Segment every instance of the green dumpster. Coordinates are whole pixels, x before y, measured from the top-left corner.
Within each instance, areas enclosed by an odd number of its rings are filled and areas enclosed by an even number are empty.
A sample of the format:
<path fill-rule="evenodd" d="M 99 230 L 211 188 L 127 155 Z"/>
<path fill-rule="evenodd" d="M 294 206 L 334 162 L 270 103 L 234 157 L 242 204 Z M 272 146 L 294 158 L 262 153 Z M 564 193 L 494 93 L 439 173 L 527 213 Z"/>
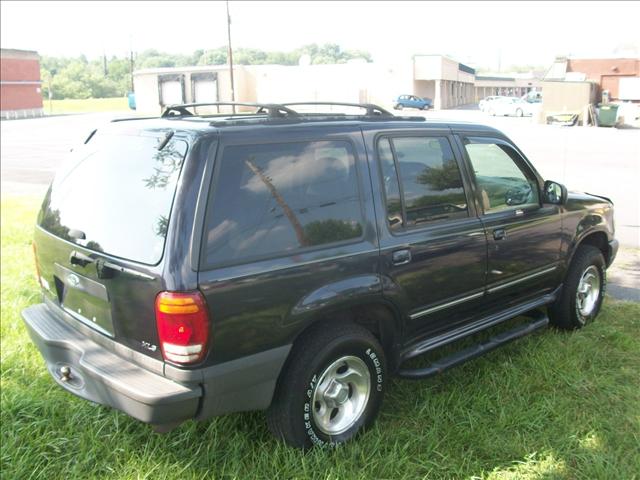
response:
<path fill-rule="evenodd" d="M 600 104 L 599 108 L 598 117 L 598 122 L 599 126 L 614 127 L 616 124 L 618 105 L 616 104 Z"/>

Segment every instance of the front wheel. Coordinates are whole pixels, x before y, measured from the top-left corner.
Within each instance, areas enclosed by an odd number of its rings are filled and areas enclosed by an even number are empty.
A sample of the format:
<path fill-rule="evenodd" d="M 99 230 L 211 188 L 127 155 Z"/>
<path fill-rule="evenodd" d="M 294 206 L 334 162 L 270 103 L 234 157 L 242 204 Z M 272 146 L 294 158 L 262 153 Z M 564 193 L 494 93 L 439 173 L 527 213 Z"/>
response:
<path fill-rule="evenodd" d="M 519 108 L 515 111 L 517 117 L 522 117 L 523 115 L 523 110 Z"/>
<path fill-rule="evenodd" d="M 595 319 L 600 310 L 603 301 L 606 288 L 606 268 L 604 258 L 600 250 L 592 246 L 585 245 L 580 247 L 574 256 L 566 277 L 561 295 L 549 309 L 551 323 L 560 328 L 569 330 L 578 329 Z"/>
<path fill-rule="evenodd" d="M 401 110 L 403 109 L 403 105 L 401 104 L 397 104 L 395 107 L 396 110 Z"/>
<path fill-rule="evenodd" d="M 274 399 L 267 413 L 268 426 L 274 435 L 293 447 L 306 448 L 314 446 L 331 446 L 348 441 L 373 422 L 381 405 L 386 371 L 384 352 L 375 337 L 367 330 L 355 324 L 335 324 L 327 328 L 316 330 L 303 339 L 294 349 L 280 378 Z"/>

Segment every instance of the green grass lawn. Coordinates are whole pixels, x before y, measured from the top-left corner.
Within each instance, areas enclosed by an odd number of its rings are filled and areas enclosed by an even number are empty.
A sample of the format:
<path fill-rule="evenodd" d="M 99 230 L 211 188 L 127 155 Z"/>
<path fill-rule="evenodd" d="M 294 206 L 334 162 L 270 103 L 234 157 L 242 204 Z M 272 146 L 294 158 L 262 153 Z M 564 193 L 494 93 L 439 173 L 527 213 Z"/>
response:
<path fill-rule="evenodd" d="M 114 479 L 319 478 L 327 479 L 466 478 L 509 479 L 555 478 L 628 480 L 640 477 L 640 304 L 608 301 L 597 321 L 578 333 L 564 333 L 548 330 L 517 342 L 431 380 L 415 382 L 392 380 L 377 424 L 354 442 L 333 450 L 315 450 L 306 454 L 285 447 L 269 436 L 262 413 L 236 414 L 201 423 L 188 422 L 167 435 L 156 435 L 150 428 L 114 410 L 80 400 L 55 385 L 21 323 L 20 310 L 38 300 L 30 242 L 38 199 L 8 198 L 2 200 L 1 343 L 1 470 L 3 479 L 61 479 L 94 478 Z"/>
<path fill-rule="evenodd" d="M 43 102 L 43 108 L 46 115 L 55 114 L 83 113 L 106 112 L 136 112 L 130 110 L 128 106 L 128 101 L 126 97 L 117 97 L 115 98 L 101 98 L 79 99 L 70 99 L 54 100 L 50 101 L 46 99 Z"/>

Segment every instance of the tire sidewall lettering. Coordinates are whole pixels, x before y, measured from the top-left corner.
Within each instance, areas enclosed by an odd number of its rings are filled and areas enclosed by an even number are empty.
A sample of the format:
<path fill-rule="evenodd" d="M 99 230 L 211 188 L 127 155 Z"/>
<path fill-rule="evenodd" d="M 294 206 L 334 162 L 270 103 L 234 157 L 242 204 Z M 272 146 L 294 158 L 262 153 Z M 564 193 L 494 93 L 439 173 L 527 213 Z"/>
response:
<path fill-rule="evenodd" d="M 316 446 L 329 447 L 335 447 L 339 443 L 324 440 L 316 433 L 313 421 L 312 402 L 313 394 L 317 386 L 318 379 L 321 372 L 317 372 L 312 375 L 305 393 L 305 401 L 303 405 L 303 421 L 304 429 L 311 442 Z M 369 347 L 359 356 L 365 360 L 368 365 L 372 379 L 376 384 L 375 390 L 379 395 L 383 389 L 384 375 L 382 363 L 378 355 L 373 348 Z M 363 413 L 363 417 L 367 415 L 369 404 Z M 370 398 L 369 403 L 373 400 Z"/>

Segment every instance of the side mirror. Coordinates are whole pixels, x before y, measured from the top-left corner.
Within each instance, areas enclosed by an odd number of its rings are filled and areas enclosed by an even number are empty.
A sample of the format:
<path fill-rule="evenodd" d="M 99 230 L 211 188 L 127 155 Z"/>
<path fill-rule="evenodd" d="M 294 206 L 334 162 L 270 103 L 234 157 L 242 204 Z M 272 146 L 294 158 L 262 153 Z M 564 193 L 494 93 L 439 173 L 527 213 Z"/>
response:
<path fill-rule="evenodd" d="M 544 203 L 548 203 L 552 204 L 563 205 L 566 203 L 568 194 L 567 190 L 565 186 L 559 183 L 552 181 L 548 180 L 544 182 L 543 195 L 543 199 Z"/>

